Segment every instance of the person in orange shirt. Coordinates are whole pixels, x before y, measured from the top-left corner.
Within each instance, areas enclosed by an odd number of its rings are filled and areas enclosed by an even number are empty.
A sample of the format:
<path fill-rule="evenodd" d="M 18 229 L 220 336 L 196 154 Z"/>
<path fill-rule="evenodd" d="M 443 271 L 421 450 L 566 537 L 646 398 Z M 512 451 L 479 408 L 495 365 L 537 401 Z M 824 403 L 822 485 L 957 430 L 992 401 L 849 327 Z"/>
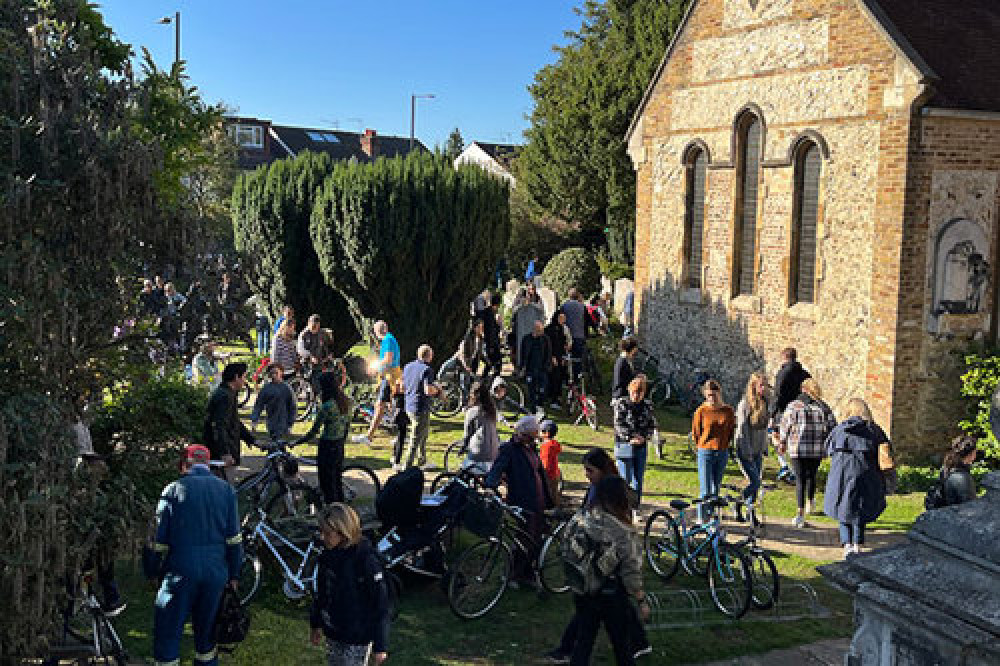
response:
<path fill-rule="evenodd" d="M 701 498 L 718 495 L 728 459 L 728 455 L 735 429 L 735 411 L 722 401 L 721 386 L 715 379 L 709 379 L 703 386 L 705 401 L 696 411 L 692 420 L 692 435 L 697 448 L 697 464 Z M 703 523 L 708 517 L 699 504 L 698 517 Z"/>
<path fill-rule="evenodd" d="M 561 503 L 561 498 L 559 487 L 562 476 L 558 463 L 558 457 L 561 451 L 561 446 L 555 438 L 559 429 L 553 420 L 544 420 L 539 428 L 543 439 L 540 449 L 540 456 L 545 472 L 553 504 L 558 507 Z"/>

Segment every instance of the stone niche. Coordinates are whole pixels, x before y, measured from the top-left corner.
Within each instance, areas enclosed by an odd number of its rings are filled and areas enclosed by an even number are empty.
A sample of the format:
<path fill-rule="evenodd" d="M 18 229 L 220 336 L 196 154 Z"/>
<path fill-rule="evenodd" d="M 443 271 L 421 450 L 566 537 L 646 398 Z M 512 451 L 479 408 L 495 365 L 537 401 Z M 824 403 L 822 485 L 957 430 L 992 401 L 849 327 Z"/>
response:
<path fill-rule="evenodd" d="M 953 219 L 943 226 L 933 246 L 932 269 L 932 303 L 928 319 L 928 331 L 932 333 L 973 333 L 989 326 L 985 296 L 991 273 L 989 262 L 989 240 L 981 225 L 967 219 Z"/>
<path fill-rule="evenodd" d="M 1000 471 L 984 478 L 986 493 L 975 501 L 923 513 L 910 531 L 906 543 L 818 568 L 828 580 L 854 594 L 855 633 L 844 666 L 995 666 L 1000 663 L 1000 542 Z"/>

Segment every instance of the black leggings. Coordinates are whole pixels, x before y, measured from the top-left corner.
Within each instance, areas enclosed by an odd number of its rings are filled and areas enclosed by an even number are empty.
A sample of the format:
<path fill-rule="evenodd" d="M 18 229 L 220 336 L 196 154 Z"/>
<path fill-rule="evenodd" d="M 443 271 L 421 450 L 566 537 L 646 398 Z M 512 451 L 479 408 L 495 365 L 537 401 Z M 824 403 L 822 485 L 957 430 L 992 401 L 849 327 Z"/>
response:
<path fill-rule="evenodd" d="M 318 448 L 317 463 L 320 489 L 325 503 L 340 502 L 344 501 L 342 482 L 345 443 L 344 439 L 335 440 L 325 439 L 320 439 Z"/>
<path fill-rule="evenodd" d="M 817 472 L 821 462 L 821 458 L 815 457 L 808 457 L 802 458 L 790 457 L 789 460 L 790 465 L 796 477 L 796 491 L 797 505 L 799 509 L 803 509 L 806 503 L 806 499 L 813 500 L 816 492 L 816 482 Z"/>
<path fill-rule="evenodd" d="M 617 666 L 631 666 L 635 663 L 629 639 L 629 615 L 627 609 L 630 603 L 624 590 L 621 589 L 612 595 L 599 594 L 583 596 L 574 594 L 577 628 L 576 640 L 570 659 L 571 666 L 589 666 L 594 643 L 602 623 L 607 631 Z"/>

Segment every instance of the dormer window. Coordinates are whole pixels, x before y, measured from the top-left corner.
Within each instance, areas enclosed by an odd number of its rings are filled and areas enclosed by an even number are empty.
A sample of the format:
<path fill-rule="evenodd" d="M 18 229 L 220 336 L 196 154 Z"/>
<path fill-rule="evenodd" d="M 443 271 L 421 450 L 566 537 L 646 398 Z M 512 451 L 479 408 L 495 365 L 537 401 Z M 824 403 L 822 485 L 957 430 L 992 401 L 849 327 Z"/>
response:
<path fill-rule="evenodd" d="M 229 133 L 240 148 L 252 148 L 263 149 L 263 128 L 257 125 L 233 124 L 229 128 Z"/>

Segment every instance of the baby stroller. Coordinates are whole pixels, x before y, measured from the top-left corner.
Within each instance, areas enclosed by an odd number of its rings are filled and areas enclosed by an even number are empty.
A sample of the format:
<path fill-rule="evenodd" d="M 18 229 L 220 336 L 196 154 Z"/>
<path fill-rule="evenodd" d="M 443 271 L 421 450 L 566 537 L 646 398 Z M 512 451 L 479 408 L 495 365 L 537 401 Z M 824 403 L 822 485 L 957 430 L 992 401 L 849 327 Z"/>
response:
<path fill-rule="evenodd" d="M 424 474 L 419 468 L 411 468 L 389 478 L 376 497 L 376 512 L 384 533 L 376 546 L 387 571 L 400 566 L 415 573 L 436 578 L 443 577 L 447 569 L 445 556 L 447 541 L 453 528 L 459 527 L 469 491 L 467 484 L 455 479 L 431 495 L 424 495 Z"/>

